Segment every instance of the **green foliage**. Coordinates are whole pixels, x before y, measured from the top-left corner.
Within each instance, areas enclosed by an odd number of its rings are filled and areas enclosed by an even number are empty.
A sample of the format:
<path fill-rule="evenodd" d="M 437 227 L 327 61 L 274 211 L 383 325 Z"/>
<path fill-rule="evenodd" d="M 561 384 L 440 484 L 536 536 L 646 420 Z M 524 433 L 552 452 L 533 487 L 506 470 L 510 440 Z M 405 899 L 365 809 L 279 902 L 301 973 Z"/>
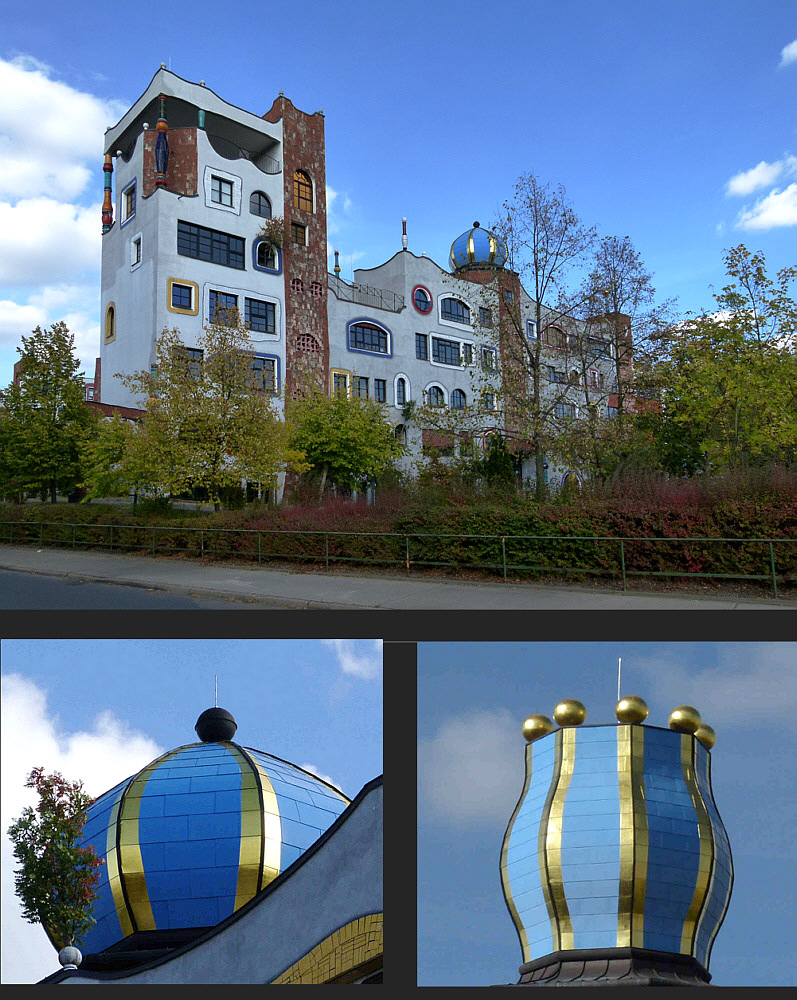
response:
<path fill-rule="evenodd" d="M 81 480 L 81 452 L 84 442 L 90 437 L 95 420 L 94 414 L 84 403 L 85 393 L 83 379 L 79 372 L 80 362 L 74 357 L 74 338 L 62 321 L 48 329 L 36 328 L 29 337 L 21 338 L 19 379 L 4 390 L 0 415 L 0 492 L 6 495 L 21 495 L 35 491 L 55 502 L 57 491 L 67 491 Z"/>
<path fill-rule="evenodd" d="M 322 496 L 327 479 L 346 489 L 363 489 L 393 469 L 404 449 L 397 437 L 383 405 L 374 400 L 348 396 L 344 393 L 333 393 L 330 397 L 317 390 L 289 403 L 288 414 L 294 426 L 291 444 L 296 451 L 303 453 L 319 480 L 319 494 Z"/>
<path fill-rule="evenodd" d="M 59 949 L 79 941 L 95 923 L 92 912 L 102 861 L 91 847 L 80 847 L 81 836 L 91 798 L 85 793 L 81 782 L 69 782 L 56 772 L 48 776 L 40 766 L 30 772 L 25 786 L 37 790 L 39 800 L 36 810 L 27 806 L 7 831 L 14 845 L 14 854 L 20 866 L 15 875 L 15 892 L 21 900 L 24 918 L 29 922 L 43 925 Z"/>

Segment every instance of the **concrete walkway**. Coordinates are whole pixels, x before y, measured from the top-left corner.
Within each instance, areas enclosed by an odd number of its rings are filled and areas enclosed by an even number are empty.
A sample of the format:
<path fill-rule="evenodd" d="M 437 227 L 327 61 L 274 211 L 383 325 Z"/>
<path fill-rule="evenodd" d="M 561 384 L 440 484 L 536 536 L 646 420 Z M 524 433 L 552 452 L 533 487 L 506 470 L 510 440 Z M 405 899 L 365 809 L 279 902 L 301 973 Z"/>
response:
<path fill-rule="evenodd" d="M 709 597 L 685 592 L 652 593 L 638 590 L 624 594 L 621 590 L 597 589 L 566 585 L 489 582 L 463 582 L 418 576 L 404 578 L 390 575 L 287 571 L 246 565 L 236 566 L 205 564 L 191 561 L 101 552 L 0 545 L 0 568 L 63 577 L 73 577 L 201 595 L 211 595 L 296 609 L 468 610 L 490 611 L 563 609 L 568 610 L 761 610 L 796 609 L 796 601 L 712 593 Z"/>

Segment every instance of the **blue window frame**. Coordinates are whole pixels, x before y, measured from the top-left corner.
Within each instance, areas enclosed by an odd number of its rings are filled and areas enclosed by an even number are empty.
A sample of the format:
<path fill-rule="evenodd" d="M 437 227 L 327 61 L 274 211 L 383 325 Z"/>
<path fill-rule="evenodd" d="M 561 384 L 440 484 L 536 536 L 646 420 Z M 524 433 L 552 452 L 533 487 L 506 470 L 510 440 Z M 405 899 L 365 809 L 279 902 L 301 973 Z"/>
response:
<path fill-rule="evenodd" d="M 252 246 L 252 262 L 254 269 L 276 274 L 281 273 L 281 250 L 264 239 L 254 239 Z"/>
<path fill-rule="evenodd" d="M 250 330 L 263 333 L 276 334 L 275 304 L 245 297 L 245 320 Z"/>
<path fill-rule="evenodd" d="M 465 303 L 457 299 L 451 298 L 442 299 L 441 306 L 441 319 L 462 324 L 470 325 L 470 309 Z"/>
<path fill-rule="evenodd" d="M 348 350 L 390 356 L 389 331 L 370 322 L 360 320 L 351 322 L 348 326 Z"/>
<path fill-rule="evenodd" d="M 238 269 L 244 269 L 244 253 L 245 243 L 244 239 L 222 232 L 178 220 L 177 241 L 177 252 L 181 255 Z"/>

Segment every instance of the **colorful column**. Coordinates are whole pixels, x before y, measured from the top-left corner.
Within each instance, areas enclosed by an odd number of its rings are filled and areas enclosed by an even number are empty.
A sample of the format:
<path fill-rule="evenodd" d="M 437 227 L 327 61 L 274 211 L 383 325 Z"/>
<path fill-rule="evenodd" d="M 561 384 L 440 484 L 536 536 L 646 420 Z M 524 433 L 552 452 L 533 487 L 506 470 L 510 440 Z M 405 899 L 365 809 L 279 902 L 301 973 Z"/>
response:
<path fill-rule="evenodd" d="M 106 154 L 104 158 L 103 173 L 104 171 L 104 196 L 102 208 L 102 233 L 104 234 L 112 228 L 113 222 L 112 180 L 113 164 L 111 154 Z"/>

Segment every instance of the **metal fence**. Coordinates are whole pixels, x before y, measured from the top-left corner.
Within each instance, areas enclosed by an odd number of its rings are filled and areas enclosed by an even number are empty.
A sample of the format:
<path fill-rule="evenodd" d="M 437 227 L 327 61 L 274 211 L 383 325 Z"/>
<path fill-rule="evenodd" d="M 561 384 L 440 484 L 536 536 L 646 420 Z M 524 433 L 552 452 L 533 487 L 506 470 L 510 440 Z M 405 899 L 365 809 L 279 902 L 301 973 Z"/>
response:
<path fill-rule="evenodd" d="M 123 551 L 142 551 L 152 555 L 189 553 L 199 558 L 239 558 L 262 565 L 272 561 L 309 561 L 329 569 L 336 563 L 403 567 L 409 574 L 413 569 L 428 567 L 486 571 L 507 580 L 526 574 L 538 577 L 564 574 L 608 576 L 620 580 L 624 592 L 631 577 L 701 578 L 769 582 L 774 597 L 778 598 L 778 585 L 797 579 L 797 561 L 787 547 L 797 545 L 797 538 L 682 538 L 589 536 L 489 535 L 224 528 L 157 525 L 125 525 L 61 522 L 0 521 L 0 543 Z M 746 572 L 707 572 L 698 568 L 708 557 L 712 562 L 745 567 Z M 568 564 L 574 554 L 578 553 L 579 565 Z"/>

